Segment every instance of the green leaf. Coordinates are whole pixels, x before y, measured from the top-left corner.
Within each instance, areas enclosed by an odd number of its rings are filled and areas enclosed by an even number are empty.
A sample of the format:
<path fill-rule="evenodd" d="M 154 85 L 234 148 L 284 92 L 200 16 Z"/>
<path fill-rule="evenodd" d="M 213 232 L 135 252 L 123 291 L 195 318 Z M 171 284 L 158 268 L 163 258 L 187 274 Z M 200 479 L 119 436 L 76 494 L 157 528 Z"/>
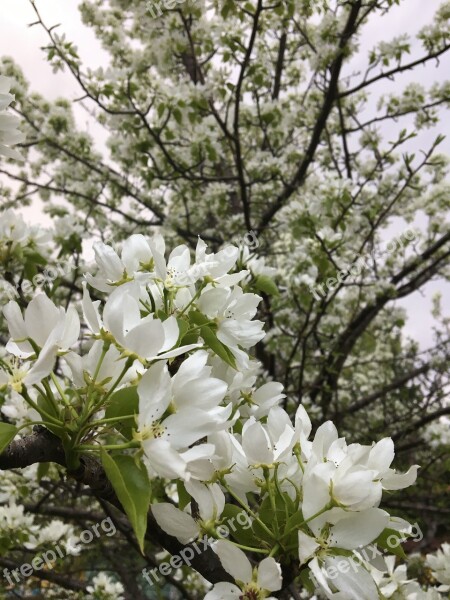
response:
<path fill-rule="evenodd" d="M 186 490 L 183 482 L 181 481 L 177 481 L 177 489 L 179 500 L 178 507 L 180 510 L 184 510 L 184 509 L 191 501 L 191 497 Z"/>
<path fill-rule="evenodd" d="M 177 345 L 177 346 L 181 345 L 181 343 L 184 337 L 185 336 L 189 329 L 189 324 L 186 320 L 179 318 L 178 317 L 177 321 L 179 329 L 179 339 Z"/>
<path fill-rule="evenodd" d="M 276 494 L 274 499 L 275 507 L 275 515 L 273 510 L 271 501 L 269 496 L 266 496 L 261 505 L 258 516 L 268 527 L 269 529 L 273 528 L 274 521 L 276 520 L 282 532 L 291 512 L 295 508 L 291 500 L 286 493 L 285 495 L 289 500 L 289 504 L 285 503 L 287 502 L 284 496 Z"/>
<path fill-rule="evenodd" d="M 290 516 L 286 523 L 285 528 L 284 535 L 288 534 L 289 533 L 293 530 L 297 531 L 298 530 L 298 526 L 304 522 L 304 518 L 302 513 L 299 509 L 295 513 Z"/>
<path fill-rule="evenodd" d="M 222 360 L 232 367 L 236 369 L 236 363 L 234 357 L 231 352 L 217 337 L 210 327 L 205 325 L 200 328 L 200 333 L 207 346 L 213 350 Z"/>
<path fill-rule="evenodd" d="M 196 344 L 198 341 L 199 336 L 197 332 L 189 332 L 183 337 L 182 341 L 182 345 L 185 345 Z"/>
<path fill-rule="evenodd" d="M 105 413 L 105 418 L 110 418 L 127 417 L 138 413 L 139 399 L 137 390 L 137 386 L 132 386 L 120 390 L 114 393 L 109 400 Z M 135 423 L 133 419 L 125 419 L 115 422 L 114 427 L 128 439 L 132 438 L 133 427 Z"/>
<path fill-rule="evenodd" d="M 404 541 L 404 534 L 394 529 L 386 528 L 374 542 L 376 544 L 380 547 L 397 556 L 403 559 L 407 558 L 402 546 L 401 547 L 401 542 Z M 392 538 L 395 538 L 395 543 L 394 541 Z"/>
<path fill-rule="evenodd" d="M 284 504 L 281 499 L 275 498 L 275 513 L 272 509 L 272 505 L 269 496 L 267 495 L 261 504 L 258 514 L 259 519 L 265 524 L 268 529 L 274 533 L 276 528 L 275 523 L 277 522 L 282 528 L 285 521 L 285 516 L 286 516 Z M 260 539 L 272 545 L 274 540 L 256 520 L 253 523 L 252 529 L 255 535 Z"/>
<path fill-rule="evenodd" d="M 227 526 L 230 532 L 231 537 L 241 544 L 252 547 L 258 547 L 258 541 L 253 532 L 251 527 L 252 521 L 251 517 L 241 507 L 230 504 L 226 504 L 222 514 L 222 523 Z"/>
<path fill-rule="evenodd" d="M 160 118 L 161 119 L 164 113 L 166 108 L 165 104 L 161 103 L 160 105 L 159 103 L 157 110 L 158 118 Z"/>
<path fill-rule="evenodd" d="M 10 424 L 4 423 L 0 423 L 0 453 L 4 450 L 14 438 L 18 431 L 16 427 Z"/>
<path fill-rule="evenodd" d="M 46 265 L 47 261 L 43 256 L 36 251 L 32 250 L 25 249 L 24 253 L 28 261 L 32 262 L 37 265 L 43 266 Z"/>
<path fill-rule="evenodd" d="M 221 15 L 223 19 L 227 19 L 228 15 L 232 12 L 234 12 L 233 8 L 233 2 L 227 0 L 223 6 L 221 10 Z"/>
<path fill-rule="evenodd" d="M 39 463 L 37 471 L 37 479 L 39 483 L 48 473 L 50 467 L 50 463 L 46 462 L 48 463 Z"/>
<path fill-rule="evenodd" d="M 45 396 L 39 393 L 37 400 L 37 404 L 38 408 L 59 419 L 59 415 L 53 403 Z M 43 420 L 46 420 L 46 414 L 40 413 Z"/>
<path fill-rule="evenodd" d="M 199 311 L 195 310 L 193 310 L 189 312 L 189 316 L 190 320 L 193 324 L 201 326 L 206 324 L 211 320 Z"/>
<path fill-rule="evenodd" d="M 303 569 L 300 575 L 300 580 L 302 584 L 310 594 L 314 594 L 316 587 L 315 583 L 311 580 L 311 576 L 310 578 L 311 573 L 309 569 Z"/>
<path fill-rule="evenodd" d="M 177 108 L 176 107 L 173 111 L 173 114 L 175 119 L 177 123 L 181 125 L 182 123 L 182 115 L 181 111 Z"/>
<path fill-rule="evenodd" d="M 114 489 L 130 521 L 142 552 L 144 548 L 144 540 L 147 527 L 147 516 L 149 508 L 151 496 L 151 487 L 146 468 L 142 463 L 137 464 L 134 458 L 129 455 L 117 455 L 113 457 L 103 450 L 101 451 L 102 464 L 105 470 L 106 474 Z"/>
<path fill-rule="evenodd" d="M 275 296 L 279 296 L 279 291 L 276 285 L 273 280 L 269 277 L 264 275 L 258 275 L 255 280 L 254 284 L 257 290 L 261 291 L 269 295 Z"/>

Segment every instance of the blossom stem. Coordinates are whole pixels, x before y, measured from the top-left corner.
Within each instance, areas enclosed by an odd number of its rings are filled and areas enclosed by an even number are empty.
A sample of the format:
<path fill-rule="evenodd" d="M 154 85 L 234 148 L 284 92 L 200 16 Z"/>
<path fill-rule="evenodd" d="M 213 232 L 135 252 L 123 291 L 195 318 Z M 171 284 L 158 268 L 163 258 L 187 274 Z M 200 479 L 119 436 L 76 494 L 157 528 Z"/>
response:
<path fill-rule="evenodd" d="M 296 529 L 307 523 L 313 520 L 319 516 L 323 514 L 329 510 L 333 507 L 333 503 L 330 502 L 324 507 L 319 511 L 307 519 L 296 525 Z"/>
<path fill-rule="evenodd" d="M 96 405 L 95 410 L 96 411 L 99 407 L 101 405 L 105 403 L 114 392 L 131 366 L 133 362 L 133 360 L 129 358 L 128 358 L 124 367 L 118 377 L 118 378 L 114 384 L 104 398 L 102 398 L 101 402 Z"/>
<path fill-rule="evenodd" d="M 202 290 L 204 289 L 204 285 L 202 285 L 196 293 L 191 300 L 183 309 L 178 315 L 178 317 L 182 316 L 195 301 L 196 300 L 198 299 L 201 294 Z"/>
<path fill-rule="evenodd" d="M 276 544 L 271 550 L 269 554 L 269 557 L 273 557 L 278 551 L 281 547 L 280 544 Z"/>
<path fill-rule="evenodd" d="M 124 416 L 107 418 L 85 423 L 79 430 L 79 438 L 82 437 L 85 430 L 90 428 L 92 429 L 100 425 L 135 419 L 135 414 L 132 415 Z"/>
<path fill-rule="evenodd" d="M 278 473 L 279 463 L 277 463 L 275 467 L 274 474 L 274 479 L 275 487 L 279 496 L 283 499 L 285 508 L 285 513 L 286 523 L 289 517 L 289 512 L 287 504 L 279 483 L 278 478 Z"/>
<path fill-rule="evenodd" d="M 97 378 L 105 357 L 110 345 L 110 343 L 106 342 L 103 345 L 102 352 L 98 362 L 96 366 L 96 368 L 95 372 L 93 376 L 92 383 L 94 385 L 96 381 Z"/>
<path fill-rule="evenodd" d="M 141 443 L 133 441 L 125 444 L 107 445 L 92 445 L 82 444 L 77 447 L 77 450 L 93 450 L 97 451 L 104 450 L 123 450 L 133 448 L 139 448 Z"/>
<path fill-rule="evenodd" d="M 132 414 L 134 415 L 121 416 L 117 417 L 106 418 L 95 421 L 91 423 L 89 423 L 89 425 L 94 426 L 105 424 L 134 419 L 136 415 Z"/>
<path fill-rule="evenodd" d="M 261 527 L 271 538 L 277 541 L 276 537 L 269 529 L 259 518 L 253 510 L 238 496 L 237 496 L 225 482 L 223 482 L 224 487 L 233 498 L 246 510 Z"/>
<path fill-rule="evenodd" d="M 256 553 L 265 554 L 269 554 L 269 551 L 264 549 L 259 548 L 255 548 L 243 545 L 233 541 L 232 543 L 239 548 L 246 551 Z"/>
<path fill-rule="evenodd" d="M 52 390 L 47 380 L 42 380 L 42 384 L 47 395 L 47 397 L 52 406 L 54 410 L 56 415 L 60 414 L 59 413 L 59 410 L 58 405 L 55 398 Z M 43 393 L 37 385 L 33 386 L 38 389 L 42 396 L 45 397 L 45 393 Z"/>
<path fill-rule="evenodd" d="M 40 414 L 45 416 L 48 420 L 50 422 L 60 427 L 64 424 L 58 419 L 50 414 L 41 407 L 40 407 L 32 400 L 27 391 L 23 389 L 21 393 L 27 403 L 33 408 Z"/>
<path fill-rule="evenodd" d="M 267 467 L 263 467 L 263 471 L 267 489 L 269 496 L 272 512 L 274 516 L 275 524 L 275 529 L 277 536 L 279 533 L 279 525 L 278 520 L 277 509 L 275 499 L 273 493 L 273 488 L 271 484 L 269 468 Z"/>
<path fill-rule="evenodd" d="M 71 412 L 75 419 L 78 419 L 78 414 L 75 409 L 70 403 L 70 402 L 66 396 L 57 378 L 53 372 L 51 374 L 51 378 L 63 401 L 66 406 Z"/>
<path fill-rule="evenodd" d="M 297 459 L 299 465 L 302 471 L 303 473 L 305 469 L 305 468 L 304 464 L 301 458 L 301 451 L 299 447 L 297 446 L 295 447 L 294 447 L 293 451 Z"/>

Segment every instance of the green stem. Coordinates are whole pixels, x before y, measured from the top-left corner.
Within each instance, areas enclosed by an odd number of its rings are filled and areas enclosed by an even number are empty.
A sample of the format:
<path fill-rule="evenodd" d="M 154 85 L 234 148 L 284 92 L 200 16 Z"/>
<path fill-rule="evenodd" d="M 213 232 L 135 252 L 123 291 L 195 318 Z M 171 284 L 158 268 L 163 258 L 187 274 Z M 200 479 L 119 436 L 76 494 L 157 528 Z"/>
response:
<path fill-rule="evenodd" d="M 285 515 L 286 523 L 289 517 L 289 512 L 286 500 L 280 487 L 278 479 L 278 473 L 279 463 L 277 463 L 275 467 L 274 473 L 274 477 L 275 487 L 279 496 L 283 498 L 285 509 Z"/>
<path fill-rule="evenodd" d="M 99 404 L 98 402 L 95 408 L 95 412 L 98 409 L 100 405 L 105 403 L 114 392 L 117 387 L 120 383 L 133 363 L 133 359 L 128 358 L 125 365 L 118 378 L 114 384 L 106 395 L 101 401 Z"/>
<path fill-rule="evenodd" d="M 269 496 L 271 507 L 274 516 L 275 522 L 275 526 L 276 534 L 278 537 L 279 529 L 278 518 L 275 499 L 273 495 L 273 490 L 270 479 L 270 473 L 268 467 L 263 467 L 263 471 L 267 489 Z"/>
<path fill-rule="evenodd" d="M 239 548 L 248 552 L 258 553 L 267 555 L 269 553 L 268 550 L 263 549 L 259 548 L 255 548 L 243 545 L 233 541 L 232 543 Z"/>
<path fill-rule="evenodd" d="M 31 398 L 28 393 L 24 388 L 21 393 L 26 402 L 40 414 L 42 414 L 52 423 L 60 427 L 63 427 L 63 422 L 57 419 L 57 418 L 50 414 L 42 408 L 37 405 Z"/>
<path fill-rule="evenodd" d="M 82 444 L 77 447 L 77 450 L 92 450 L 96 451 L 105 450 L 123 450 L 133 448 L 140 448 L 140 442 L 130 442 L 125 444 L 109 445 L 92 445 Z"/>
<path fill-rule="evenodd" d="M 225 488 L 232 497 L 246 510 L 261 527 L 271 538 L 277 541 L 276 537 L 251 509 L 240 497 L 235 494 L 225 482 L 222 482 Z"/>
<path fill-rule="evenodd" d="M 333 503 L 331 502 L 326 505 L 326 506 L 316 513 L 307 519 L 296 525 L 296 529 L 300 528 L 303 525 L 308 523 L 329 510 L 333 507 Z"/>
<path fill-rule="evenodd" d="M 118 417 L 107 418 L 89 422 L 85 424 L 80 428 L 79 433 L 79 437 L 81 437 L 83 433 L 86 429 L 92 429 L 96 427 L 101 425 L 134 419 L 135 419 L 135 414 L 131 415 Z"/>
<path fill-rule="evenodd" d="M 93 386 L 95 383 L 101 367 L 103 363 L 103 361 L 110 346 L 110 343 L 105 342 L 102 348 L 102 352 L 97 365 L 96 368 L 95 372 L 93 376 L 92 382 Z"/>
<path fill-rule="evenodd" d="M 269 554 L 269 557 L 273 557 L 280 549 L 280 544 L 276 544 L 271 550 Z"/>
<path fill-rule="evenodd" d="M 298 462 L 303 473 L 305 469 L 305 467 L 303 462 L 301 459 L 301 451 L 299 447 L 298 446 L 293 448 L 295 449 L 293 450 Z"/>
<path fill-rule="evenodd" d="M 78 415 L 75 409 L 70 403 L 70 402 L 63 391 L 59 382 L 57 378 L 53 372 L 51 374 L 51 378 L 63 401 L 66 406 L 70 411 L 71 412 L 73 417 L 77 420 L 78 419 Z"/>
<path fill-rule="evenodd" d="M 200 295 L 205 286 L 203 284 L 196 293 L 191 300 L 178 315 L 180 317 L 182 316 L 195 301 Z"/>
<path fill-rule="evenodd" d="M 49 384 L 48 381 L 44 380 L 43 379 L 42 383 L 48 399 L 54 408 L 55 414 L 59 415 L 59 408 L 53 393 Z M 45 395 L 40 389 L 38 385 L 35 386 L 44 398 Z"/>
<path fill-rule="evenodd" d="M 92 422 L 88 424 L 90 426 L 94 426 L 122 421 L 126 420 L 135 419 L 136 415 L 132 415 L 122 416 L 118 417 L 106 418 L 95 421 Z"/>

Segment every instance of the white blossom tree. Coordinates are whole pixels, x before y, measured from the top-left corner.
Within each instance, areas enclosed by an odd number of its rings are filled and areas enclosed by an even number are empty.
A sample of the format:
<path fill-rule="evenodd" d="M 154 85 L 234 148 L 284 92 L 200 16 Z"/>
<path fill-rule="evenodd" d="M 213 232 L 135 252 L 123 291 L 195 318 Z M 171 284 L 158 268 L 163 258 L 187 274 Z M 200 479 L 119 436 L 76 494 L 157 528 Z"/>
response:
<path fill-rule="evenodd" d="M 0 380 L 2 408 L 0 427 L 0 566 L 4 568 L 4 597 L 26 597 L 37 590 L 56 598 L 153 598 L 159 593 L 182 598 L 230 598 L 443 599 L 450 585 L 448 544 L 426 558 L 416 553 L 448 539 L 448 390 L 449 320 L 436 296 L 434 345 L 424 351 L 405 334 L 406 312 L 395 303 L 437 279 L 448 280 L 450 245 L 447 158 L 439 153 L 441 134 L 419 154 L 411 151 L 411 140 L 439 124 L 449 101 L 449 83 L 396 85 L 402 73 L 428 67 L 450 50 L 450 5 L 446 2 L 417 34 L 422 51 L 408 34 L 371 49 L 364 72 L 349 71 L 367 21 L 388 15 L 397 2 L 386 0 L 246 2 L 203 0 L 155 4 L 126 0 L 80 2 L 81 15 L 109 53 L 111 64 L 95 71 L 81 64 L 75 44 L 42 19 L 36 2 L 36 24 L 48 33 L 47 57 L 55 71 L 66 68 L 80 85 L 80 103 L 109 135 L 106 149 L 78 126 L 69 100 L 48 101 L 30 90 L 18 66 L 9 58 L 2 59 L 0 87 L 0 141 L 3 211 L 0 216 L 0 254 L 4 300 Z M 52 231 L 28 225 L 16 209 L 39 196 L 55 223 Z M 94 522 L 99 532 L 84 549 L 80 535 Z M 402 223 L 402 233 L 387 245 L 387 228 Z M 57 543 L 62 553 L 51 563 L 44 554 Z M 407 568 L 401 542 L 415 553 Z M 378 83 L 392 86 L 377 99 Z M 412 223 L 418 214 L 423 218 L 421 230 Z M 98 529 L 108 519 L 115 529 Z M 95 262 L 85 258 L 93 246 Z"/>

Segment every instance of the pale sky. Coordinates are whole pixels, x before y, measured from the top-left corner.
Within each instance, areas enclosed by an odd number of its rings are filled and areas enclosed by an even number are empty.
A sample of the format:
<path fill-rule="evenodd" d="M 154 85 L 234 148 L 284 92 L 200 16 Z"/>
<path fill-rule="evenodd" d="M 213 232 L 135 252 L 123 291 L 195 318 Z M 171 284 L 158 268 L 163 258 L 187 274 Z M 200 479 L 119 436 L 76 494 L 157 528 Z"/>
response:
<path fill-rule="evenodd" d="M 36 18 L 28 0 L 0 0 L 0 55 L 10 55 L 22 68 L 33 89 L 50 99 L 60 96 L 73 99 L 81 95 L 76 83 L 69 74 L 60 72 L 55 75 L 47 64 L 41 47 L 47 43 L 46 35 L 39 26 L 28 27 Z M 393 8 L 388 18 L 372 19 L 365 29 L 360 44 L 360 54 L 346 68 L 346 73 L 356 72 L 362 69 L 366 63 L 367 50 L 379 41 L 387 41 L 406 32 L 411 34 L 429 22 L 441 2 L 437 0 L 402 0 L 401 5 Z M 60 23 L 59 33 L 64 32 L 68 39 L 75 42 L 85 65 L 95 68 L 107 63 L 107 57 L 90 30 L 83 26 L 77 8 L 79 0 L 36 0 L 36 4 L 48 26 Z M 445 305 L 449 314 L 450 285 L 437 282 L 427 285 L 424 291 L 411 296 L 400 304 L 407 307 L 409 316 L 407 332 L 420 342 L 423 349 L 432 344 L 431 330 L 433 322 L 430 312 L 432 293 L 442 291 Z M 383 94 L 395 91 L 412 81 L 417 81 L 420 73 L 420 83 L 426 85 L 446 79 L 450 70 L 450 57 L 444 57 L 437 68 L 435 60 L 417 71 L 405 73 L 393 83 L 384 81 L 378 85 L 377 93 Z M 82 109 L 78 107 L 76 114 L 79 124 L 97 135 L 99 130 Z M 39 205 L 24 211 L 30 221 L 46 224 L 51 221 L 41 212 Z M 420 136 L 416 150 L 425 147 L 437 134 L 448 132 L 431 130 Z M 400 224 L 394 224 L 389 230 L 389 235 L 395 236 L 405 228 Z M 450 155 L 450 136 L 443 147 Z M 420 54 L 420 46 L 412 49 L 412 57 Z M 408 122 L 403 121 L 398 127 L 402 127 Z M 420 216 L 417 221 L 420 226 Z"/>

